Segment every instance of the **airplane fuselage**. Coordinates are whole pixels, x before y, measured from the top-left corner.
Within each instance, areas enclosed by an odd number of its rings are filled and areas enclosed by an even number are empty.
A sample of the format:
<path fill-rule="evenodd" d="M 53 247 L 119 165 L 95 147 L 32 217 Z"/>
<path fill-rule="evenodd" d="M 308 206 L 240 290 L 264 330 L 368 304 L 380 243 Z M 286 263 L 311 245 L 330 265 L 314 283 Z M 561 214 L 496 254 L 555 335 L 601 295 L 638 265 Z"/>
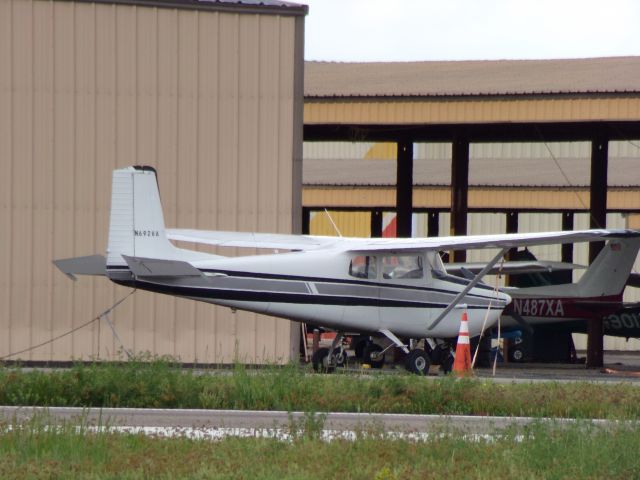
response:
<path fill-rule="evenodd" d="M 396 335 L 413 338 L 430 337 L 445 338 L 457 336 L 461 314 L 461 310 L 453 310 L 433 328 L 429 329 L 430 325 L 461 291 L 468 285 L 469 281 L 448 275 L 433 276 L 429 254 L 397 255 L 392 254 L 364 257 L 337 250 L 323 252 L 299 252 L 238 257 L 215 257 L 211 260 L 192 262 L 202 275 L 175 277 L 137 277 L 125 266 L 108 268 L 108 275 L 115 282 L 155 292 L 179 296 L 233 308 L 286 318 L 339 330 L 375 333 L 384 329 L 393 331 Z M 471 289 L 460 303 L 466 304 L 471 335 L 478 335 L 486 318 L 486 326 L 493 325 L 509 300 L 508 296 L 485 286 L 479 286 Z M 421 267 L 409 272 L 401 264 L 410 260 Z M 367 262 L 371 264 L 368 274 L 355 270 L 364 266 L 353 262 Z"/>

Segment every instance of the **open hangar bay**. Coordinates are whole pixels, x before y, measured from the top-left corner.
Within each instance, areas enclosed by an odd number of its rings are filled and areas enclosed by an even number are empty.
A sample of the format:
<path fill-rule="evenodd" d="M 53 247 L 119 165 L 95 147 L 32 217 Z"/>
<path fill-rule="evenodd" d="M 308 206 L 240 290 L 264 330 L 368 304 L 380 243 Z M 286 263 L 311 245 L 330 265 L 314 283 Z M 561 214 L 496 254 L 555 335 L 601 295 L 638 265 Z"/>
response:
<path fill-rule="evenodd" d="M 353 234 L 380 234 L 394 211 L 398 236 L 578 228 L 586 226 L 639 227 L 639 181 L 634 177 L 640 134 L 640 58 L 520 62 L 429 62 L 414 64 L 327 64 L 302 62 L 305 7 L 281 2 L 181 2 L 0 0 L 2 27 L 0 85 L 0 161 L 3 169 L 0 240 L 5 269 L 0 277 L 0 357 L 52 339 L 85 323 L 127 292 L 99 278 L 72 283 L 52 268 L 51 260 L 103 251 L 106 244 L 111 169 L 140 162 L 157 167 L 168 224 L 174 227 L 290 233 L 328 233 L 316 212 L 325 208 L 367 223 Z M 119 358 L 120 347 L 206 364 L 286 362 L 299 356 L 299 325 L 286 321 L 139 292 L 110 316 L 123 344 L 116 340 L 108 326 L 97 323 L 19 357 L 36 362 Z M 586 264 L 586 252 L 560 249 L 551 254 Z M 561 164 L 570 181 L 564 184 L 554 167 Z M 372 158 L 364 175 L 359 163 L 366 155 Z M 513 176 L 504 175 L 503 161 L 508 161 Z M 306 143 L 303 186 L 303 138 Z"/>
<path fill-rule="evenodd" d="M 637 162 L 640 158 L 639 59 L 630 57 L 571 60 L 377 63 L 307 63 L 305 78 L 305 127 L 304 228 L 312 234 L 331 231 L 321 211 L 334 210 L 348 232 L 379 236 L 394 231 L 398 236 L 537 231 L 607 226 L 638 228 Z M 581 345 L 588 350 L 587 363 L 593 366 L 603 365 L 602 321 L 590 321 L 588 339 Z M 586 262 L 596 256 L 598 246 L 592 245 L 587 252 L 570 246 L 539 250 L 535 253 L 568 262 Z M 461 262 L 467 255 L 458 251 L 454 259 Z M 630 344 L 614 343 L 613 348 L 627 348 Z M 626 300 L 635 300 L 634 292 L 627 293 Z"/>

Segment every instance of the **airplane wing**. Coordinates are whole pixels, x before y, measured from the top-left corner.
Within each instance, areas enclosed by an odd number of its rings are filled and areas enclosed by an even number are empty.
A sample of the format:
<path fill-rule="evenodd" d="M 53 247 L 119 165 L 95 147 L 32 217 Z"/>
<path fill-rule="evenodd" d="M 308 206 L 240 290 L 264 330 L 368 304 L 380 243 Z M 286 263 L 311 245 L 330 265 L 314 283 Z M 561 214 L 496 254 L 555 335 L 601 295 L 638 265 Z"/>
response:
<path fill-rule="evenodd" d="M 619 229 L 593 229 L 595 230 L 566 231 L 534 233 L 442 237 L 416 238 L 392 238 L 368 239 L 353 243 L 347 250 L 352 252 L 365 253 L 392 251 L 455 250 L 478 249 L 492 248 L 497 249 L 509 249 L 524 246 L 601 241 L 611 238 L 617 238 L 640 237 L 640 231 Z"/>
<path fill-rule="evenodd" d="M 496 274 L 500 273 L 507 274 L 541 273 L 581 269 L 585 269 L 586 266 L 577 264 L 553 261 L 528 260 L 526 261 L 507 261 L 496 265 L 486 274 Z M 486 262 L 471 262 L 455 263 L 444 263 L 447 273 L 458 275 L 462 273 L 463 269 L 475 274 L 479 272 L 486 266 Z"/>
<path fill-rule="evenodd" d="M 338 237 L 328 237 L 280 234 L 240 232 L 213 231 L 186 229 L 167 229 L 167 236 L 170 240 L 191 242 L 226 247 L 237 247 L 294 250 L 309 250 L 331 246 L 342 239 Z"/>

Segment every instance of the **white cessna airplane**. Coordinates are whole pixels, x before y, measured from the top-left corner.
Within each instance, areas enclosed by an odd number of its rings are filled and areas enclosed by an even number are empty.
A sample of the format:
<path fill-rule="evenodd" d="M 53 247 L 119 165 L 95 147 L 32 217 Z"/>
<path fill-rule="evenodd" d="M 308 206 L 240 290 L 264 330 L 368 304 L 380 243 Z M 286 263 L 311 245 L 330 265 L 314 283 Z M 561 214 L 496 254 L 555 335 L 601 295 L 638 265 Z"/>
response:
<path fill-rule="evenodd" d="M 330 348 L 317 351 L 313 366 L 329 371 L 347 358 L 341 342 L 345 333 L 357 332 L 369 335 L 383 335 L 407 354 L 406 367 L 416 373 L 426 373 L 434 355 L 440 355 L 440 364 L 450 365 L 449 348 L 437 348 L 436 340 L 457 337 L 461 314 L 453 309 L 464 304 L 468 313 L 470 336 L 479 335 L 486 318 L 486 327 L 493 325 L 511 300 L 509 295 L 481 283 L 481 278 L 496 265 L 511 247 L 599 240 L 640 235 L 629 230 L 599 230 L 429 238 L 381 239 L 330 237 L 190 230 L 171 230 L 165 228 L 155 169 L 137 166 L 114 170 L 107 258 L 97 255 L 55 261 L 56 267 L 74 279 L 74 274 L 104 275 L 116 283 L 137 288 L 285 318 L 324 327 L 339 332 Z M 439 251 L 490 248 L 501 250 L 473 279 L 465 279 L 448 274 L 439 256 Z M 193 242 L 221 246 L 292 250 L 287 253 L 229 257 L 178 248 L 170 240 Z M 374 364 L 383 362 L 385 353 L 375 344 L 371 344 L 364 355 Z M 414 339 L 425 339 L 425 349 L 417 348 Z"/>

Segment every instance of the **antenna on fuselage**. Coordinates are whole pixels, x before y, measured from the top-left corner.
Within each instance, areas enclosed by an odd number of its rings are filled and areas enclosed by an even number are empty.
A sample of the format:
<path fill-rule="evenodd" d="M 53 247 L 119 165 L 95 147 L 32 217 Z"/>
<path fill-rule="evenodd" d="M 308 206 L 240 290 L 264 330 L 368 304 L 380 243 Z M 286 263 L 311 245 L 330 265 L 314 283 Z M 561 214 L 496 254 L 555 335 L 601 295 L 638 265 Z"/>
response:
<path fill-rule="evenodd" d="M 342 235 L 336 224 L 333 220 L 330 214 L 327 209 L 326 207 L 324 210 L 327 216 L 335 231 L 339 237 L 342 237 Z"/>

